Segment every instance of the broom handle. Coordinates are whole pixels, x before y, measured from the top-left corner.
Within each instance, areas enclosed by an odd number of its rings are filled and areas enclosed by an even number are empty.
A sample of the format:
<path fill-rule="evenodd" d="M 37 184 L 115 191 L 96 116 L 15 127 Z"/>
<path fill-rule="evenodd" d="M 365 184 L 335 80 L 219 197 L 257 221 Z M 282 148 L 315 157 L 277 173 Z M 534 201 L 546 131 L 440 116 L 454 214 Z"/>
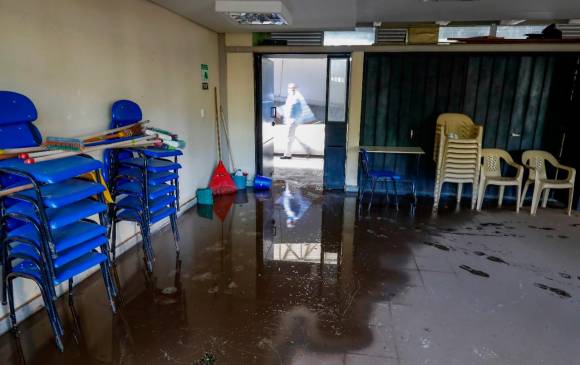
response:
<path fill-rule="evenodd" d="M 139 125 L 143 125 L 148 123 L 151 121 L 147 120 L 143 121 L 124 126 L 99 132 L 94 133 L 92 134 L 84 135 L 77 137 L 79 139 L 86 140 L 107 135 L 113 133 L 126 130 L 134 127 Z"/>
<path fill-rule="evenodd" d="M 114 143 L 87 148 L 82 151 L 76 151 L 66 152 L 44 156 L 32 159 L 34 163 L 46 161 L 67 157 L 75 156 L 81 154 L 93 152 L 103 150 L 109 148 L 118 148 L 147 145 L 156 143 L 157 138 L 150 136 L 140 138 L 126 141 L 123 141 Z"/>
<path fill-rule="evenodd" d="M 221 161 L 221 143 L 220 130 L 219 121 L 218 102 L 217 87 L 214 87 L 214 98 L 215 118 L 217 134 L 217 143 L 218 161 Z"/>
<path fill-rule="evenodd" d="M 231 146 L 231 141 L 229 136 L 229 132 L 224 115 L 222 106 L 220 104 L 220 119 L 224 129 L 224 132 L 226 139 L 227 146 L 229 154 L 230 161 L 232 165 L 231 167 L 233 172 L 236 167 Z"/>
<path fill-rule="evenodd" d="M 32 184 L 27 184 L 23 185 L 12 188 L 1 190 L 0 191 L 0 197 L 8 196 L 9 195 L 22 191 L 30 189 L 34 187 Z"/>
<path fill-rule="evenodd" d="M 16 148 L 0 149 L 0 155 L 9 154 L 15 154 L 40 151 L 46 150 L 46 148 L 43 144 L 39 146 L 29 147 L 20 148 Z"/>

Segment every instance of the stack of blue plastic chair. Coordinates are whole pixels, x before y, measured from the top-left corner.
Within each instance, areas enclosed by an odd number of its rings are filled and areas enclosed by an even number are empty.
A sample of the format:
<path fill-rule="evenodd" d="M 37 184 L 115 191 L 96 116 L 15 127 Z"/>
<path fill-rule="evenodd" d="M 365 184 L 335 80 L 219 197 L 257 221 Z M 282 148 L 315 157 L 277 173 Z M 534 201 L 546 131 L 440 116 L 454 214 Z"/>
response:
<path fill-rule="evenodd" d="M 17 278 L 31 279 L 39 286 L 58 347 L 62 352 L 64 331 L 55 304 L 57 297 L 55 286 L 68 282 L 69 288 L 69 305 L 73 305 L 72 298 L 73 277 L 100 266 L 110 304 L 115 313 L 116 288 L 111 276 L 108 250 L 106 206 L 103 202 L 103 185 L 77 177 L 92 172 L 99 173 L 104 164 L 87 156 L 75 156 L 32 164 L 25 164 L 18 158 L 0 160 L 0 184 L 2 189 L 12 188 L 31 183 L 32 187 L 0 198 L 0 237 L 3 272 L 3 305 L 9 304 L 12 330 L 18 336 L 13 287 L 13 280 Z M 39 132 L 32 123 L 37 117 L 35 106 L 25 95 L 0 90 L 0 149 L 38 146 L 42 140 Z M 99 216 L 98 224 L 89 218 L 95 215 Z"/>
<path fill-rule="evenodd" d="M 170 219 L 176 250 L 179 254 L 179 234 L 177 224 L 177 213 L 179 209 L 179 181 L 178 170 L 182 167 L 177 161 L 177 157 L 183 155 L 179 149 L 151 148 L 129 148 L 120 150 L 109 150 L 105 152 L 105 161 L 107 165 L 109 188 L 116 203 L 110 213 L 110 218 L 112 222 L 111 238 L 113 255 L 113 261 L 116 261 L 116 224 L 121 221 L 130 221 L 139 224 L 142 237 L 142 244 L 148 270 L 152 272 L 154 259 L 150 226 L 167 218 Z M 135 123 L 142 120 L 142 111 L 137 104 L 129 100 L 119 100 L 113 104 L 110 128 L 115 128 Z"/>

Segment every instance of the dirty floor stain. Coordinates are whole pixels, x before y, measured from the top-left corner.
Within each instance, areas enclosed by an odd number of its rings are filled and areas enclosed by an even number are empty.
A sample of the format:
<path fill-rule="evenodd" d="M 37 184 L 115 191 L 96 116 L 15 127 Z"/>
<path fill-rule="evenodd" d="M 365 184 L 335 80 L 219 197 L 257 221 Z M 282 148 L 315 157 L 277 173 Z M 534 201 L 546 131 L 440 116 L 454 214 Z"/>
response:
<path fill-rule="evenodd" d="M 113 271 L 121 287 L 118 316 L 111 315 L 99 277 L 91 277 L 76 288 L 77 323 L 64 301 L 58 305 L 65 325 L 65 352 L 60 354 L 55 350 L 44 311 L 21 323 L 19 345 L 10 334 L 0 337 L 0 363 L 33 365 L 248 364 L 573 364 L 580 356 L 578 316 L 580 304 L 580 272 L 580 234 L 577 217 L 568 217 L 559 209 L 542 209 L 533 218 L 524 210 L 516 215 L 508 205 L 505 210 L 491 209 L 477 214 L 466 208 L 443 210 L 433 217 L 428 200 L 414 209 L 403 202 L 399 211 L 376 203 L 370 211 L 354 197 L 289 180 L 275 182 L 272 192 L 244 192 L 216 200 L 217 211 L 201 206 L 184 213 L 179 222 L 182 239 L 180 257 L 176 257 L 170 233 L 166 228 L 154 236 L 156 260 L 153 276 L 145 272 L 140 250 L 134 248 L 122 257 Z M 556 231 L 557 235 L 546 237 L 546 231 Z"/>

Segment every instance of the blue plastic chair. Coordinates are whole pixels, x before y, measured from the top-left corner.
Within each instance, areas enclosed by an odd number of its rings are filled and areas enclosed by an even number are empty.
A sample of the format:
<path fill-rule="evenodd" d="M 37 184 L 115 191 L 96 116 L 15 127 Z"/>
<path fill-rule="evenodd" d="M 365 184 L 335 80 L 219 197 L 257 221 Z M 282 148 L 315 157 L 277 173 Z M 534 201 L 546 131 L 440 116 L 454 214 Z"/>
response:
<path fill-rule="evenodd" d="M 368 150 L 361 148 L 360 151 L 362 170 L 362 177 L 358 193 L 360 197 L 360 201 L 362 202 L 364 196 L 366 183 L 370 182 L 371 186 L 371 194 L 368 207 L 370 208 L 372 204 L 375 189 L 377 183 L 384 182 L 385 186 L 387 201 L 389 200 L 388 189 L 388 181 L 392 182 L 394 191 L 396 208 L 398 209 L 398 200 L 397 187 L 396 183 L 402 178 L 391 170 L 374 170 L 370 168 L 371 165 Z"/>
<path fill-rule="evenodd" d="M 154 257 L 150 234 L 150 225 L 169 217 L 173 233 L 176 249 L 179 253 L 179 235 L 177 223 L 177 212 L 179 208 L 179 179 L 178 170 L 182 167 L 177 161 L 177 157 L 182 155 L 182 151 L 159 148 L 132 148 L 130 149 L 106 151 L 104 159 L 107 166 L 109 188 L 116 202 L 115 206 L 110 210 L 110 219 L 113 223 L 111 233 L 111 243 L 113 258 L 113 263 L 116 259 L 116 223 L 124 220 L 134 222 L 139 225 L 143 239 L 143 249 L 148 270 L 151 271 Z M 110 127 L 114 128 L 135 123 L 142 120 L 142 111 L 137 104 L 129 100 L 119 100 L 112 105 L 112 119 Z"/>
<path fill-rule="evenodd" d="M 59 350 L 63 350 L 62 336 L 64 332 L 55 305 L 56 295 L 55 286 L 67 281 L 69 285 L 69 305 L 73 305 L 73 278 L 99 264 L 111 306 L 115 313 L 116 288 L 109 271 L 106 206 L 103 202 L 103 185 L 74 178 L 80 175 L 102 169 L 102 163 L 87 156 L 76 156 L 28 165 L 17 159 L 0 160 L 0 184 L 2 188 L 32 183 L 32 188 L 0 199 L 1 256 L 3 267 L 3 304 L 9 304 L 11 325 L 14 333 L 18 336 L 12 281 L 17 278 L 25 278 L 33 281 L 39 286 Z M 37 146 L 43 140 L 32 123 L 37 115 L 33 102 L 24 96 L 16 93 L 0 91 L 0 148 Z M 93 214 L 99 214 L 100 225 L 87 219 Z"/>

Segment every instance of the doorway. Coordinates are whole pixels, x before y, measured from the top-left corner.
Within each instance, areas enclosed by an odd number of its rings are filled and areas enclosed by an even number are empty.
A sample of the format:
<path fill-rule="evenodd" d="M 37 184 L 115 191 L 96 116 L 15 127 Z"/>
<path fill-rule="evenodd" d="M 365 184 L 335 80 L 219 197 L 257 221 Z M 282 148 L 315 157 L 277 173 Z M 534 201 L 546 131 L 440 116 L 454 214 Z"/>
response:
<path fill-rule="evenodd" d="M 271 177 L 276 181 L 293 181 L 305 185 L 315 185 L 330 189 L 344 189 L 344 167 L 346 155 L 346 125 L 349 65 L 350 59 L 348 55 L 292 54 L 284 55 L 256 55 L 255 61 L 256 75 L 256 164 L 258 174 Z"/>

